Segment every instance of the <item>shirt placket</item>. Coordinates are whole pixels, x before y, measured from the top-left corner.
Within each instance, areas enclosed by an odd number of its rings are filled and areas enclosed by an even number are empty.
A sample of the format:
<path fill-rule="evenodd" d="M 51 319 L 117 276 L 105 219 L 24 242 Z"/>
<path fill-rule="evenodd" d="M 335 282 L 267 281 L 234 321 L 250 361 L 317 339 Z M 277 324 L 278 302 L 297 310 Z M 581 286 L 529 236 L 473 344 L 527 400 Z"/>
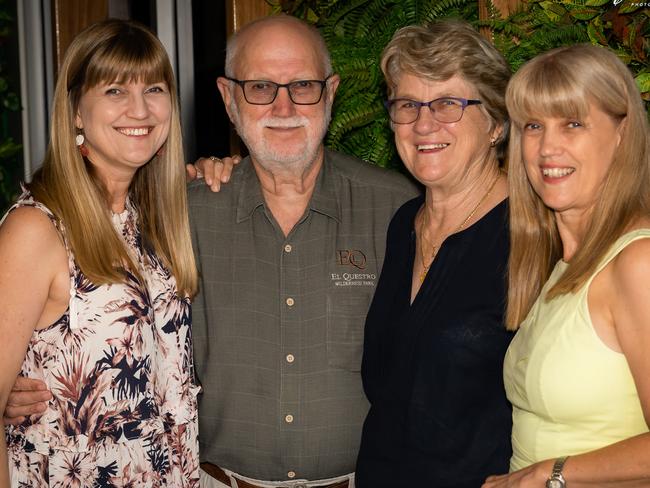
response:
<path fill-rule="evenodd" d="M 301 356 L 301 334 L 300 319 L 303 306 L 300 285 L 300 249 L 294 232 L 281 243 L 280 271 L 281 275 L 280 286 L 280 328 L 281 334 L 280 355 L 279 359 L 281 379 L 280 388 L 280 421 L 287 479 L 301 477 L 299 468 L 294 461 L 299 458 L 302 448 L 301 444 L 302 414 L 300 406 L 300 366 L 303 360 Z"/>

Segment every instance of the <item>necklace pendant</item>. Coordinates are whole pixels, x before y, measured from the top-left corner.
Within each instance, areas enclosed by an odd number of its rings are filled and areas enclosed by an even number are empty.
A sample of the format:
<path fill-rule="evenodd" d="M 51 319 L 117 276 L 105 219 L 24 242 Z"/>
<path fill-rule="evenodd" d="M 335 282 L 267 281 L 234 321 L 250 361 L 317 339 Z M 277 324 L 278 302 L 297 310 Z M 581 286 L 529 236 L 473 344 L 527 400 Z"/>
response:
<path fill-rule="evenodd" d="M 430 268 L 430 266 L 424 266 L 424 268 L 419 277 L 420 279 L 420 283 L 421 285 L 424 281 L 427 275 Z"/>

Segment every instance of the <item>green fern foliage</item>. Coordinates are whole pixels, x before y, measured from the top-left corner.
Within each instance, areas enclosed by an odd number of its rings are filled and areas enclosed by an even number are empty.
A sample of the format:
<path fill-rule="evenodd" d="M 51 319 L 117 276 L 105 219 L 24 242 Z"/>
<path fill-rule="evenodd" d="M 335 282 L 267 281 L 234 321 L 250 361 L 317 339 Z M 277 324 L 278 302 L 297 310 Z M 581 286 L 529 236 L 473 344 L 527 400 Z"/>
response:
<path fill-rule="evenodd" d="M 501 19 L 496 16 L 491 20 L 479 23 L 491 28 L 494 33 L 495 44 L 509 61 L 514 70 L 535 55 L 552 48 L 570 44 L 587 42 L 610 48 L 628 65 L 635 75 L 639 87 L 645 100 L 650 101 L 649 88 L 645 82 L 649 72 L 648 57 L 650 53 L 650 17 L 648 9 L 642 7 L 642 1 L 627 1 L 617 6 L 610 0 L 528 0 L 521 11 L 515 13 L 506 19 Z"/>

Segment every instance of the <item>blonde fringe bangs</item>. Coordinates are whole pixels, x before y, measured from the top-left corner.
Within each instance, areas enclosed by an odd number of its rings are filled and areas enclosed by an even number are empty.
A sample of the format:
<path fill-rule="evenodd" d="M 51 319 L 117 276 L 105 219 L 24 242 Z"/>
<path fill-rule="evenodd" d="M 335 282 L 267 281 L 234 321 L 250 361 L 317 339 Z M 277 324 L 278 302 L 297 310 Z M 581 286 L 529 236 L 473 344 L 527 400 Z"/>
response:
<path fill-rule="evenodd" d="M 141 81 L 145 83 L 153 83 L 164 81 L 169 84 L 174 77 L 161 53 L 146 44 L 132 45 L 125 39 L 118 38 L 98 49 L 88 61 L 89 68 L 86 73 L 84 83 L 86 89 L 91 88 L 101 83 L 121 83 Z"/>
<path fill-rule="evenodd" d="M 544 69 L 530 70 L 523 68 L 521 73 L 515 73 L 517 83 L 511 83 L 508 88 L 507 98 L 508 104 L 508 112 L 513 123 L 521 127 L 533 117 L 547 117 L 576 118 L 582 121 L 589 111 L 589 97 L 583 80 L 577 79 L 576 74 L 549 59 L 544 65 Z"/>
<path fill-rule="evenodd" d="M 625 82 L 611 73 L 620 67 L 614 55 L 614 59 L 602 58 L 601 48 L 588 45 L 579 45 L 566 48 L 560 48 L 537 57 L 534 64 L 526 64 L 515 74 L 516 83 L 510 83 L 507 94 L 509 114 L 513 122 L 522 125 L 532 117 L 551 117 L 584 119 L 588 114 L 591 104 L 595 104 L 611 116 L 621 118 L 626 116 L 626 110 L 621 110 L 620 100 L 629 98 L 630 94 Z M 577 50 L 581 51 L 580 56 L 566 56 Z"/>

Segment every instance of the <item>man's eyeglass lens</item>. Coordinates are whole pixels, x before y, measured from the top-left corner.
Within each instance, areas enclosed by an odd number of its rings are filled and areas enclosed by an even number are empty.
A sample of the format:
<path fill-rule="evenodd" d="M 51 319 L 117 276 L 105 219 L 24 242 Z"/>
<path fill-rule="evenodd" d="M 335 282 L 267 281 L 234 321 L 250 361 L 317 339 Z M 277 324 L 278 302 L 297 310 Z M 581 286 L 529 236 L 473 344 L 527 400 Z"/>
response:
<path fill-rule="evenodd" d="M 271 81 L 261 80 L 240 80 L 230 79 L 242 87 L 245 99 L 248 103 L 262 105 L 271 104 L 277 96 L 278 90 L 283 87 L 288 89 L 289 95 L 293 103 L 301 105 L 308 105 L 317 104 L 321 99 L 327 80 L 300 80 L 285 84 L 279 84 Z"/>

